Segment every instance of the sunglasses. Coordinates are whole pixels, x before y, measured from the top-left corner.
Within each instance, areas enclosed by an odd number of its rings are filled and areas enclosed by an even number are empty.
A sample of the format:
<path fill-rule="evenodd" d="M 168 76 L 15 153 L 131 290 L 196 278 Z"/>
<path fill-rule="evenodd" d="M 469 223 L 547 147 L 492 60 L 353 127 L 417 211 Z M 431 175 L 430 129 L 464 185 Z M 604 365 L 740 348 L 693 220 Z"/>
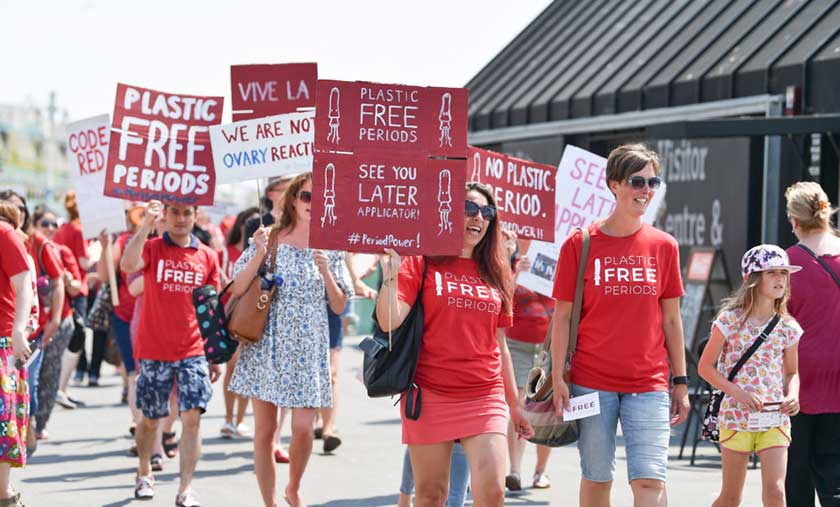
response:
<path fill-rule="evenodd" d="M 301 191 L 298 193 L 298 197 L 302 202 L 306 203 L 310 203 L 312 199 L 312 193 L 309 191 Z"/>
<path fill-rule="evenodd" d="M 650 178 L 646 180 L 643 176 L 632 176 L 626 180 L 630 185 L 634 189 L 639 190 L 645 187 L 646 183 L 651 190 L 655 190 L 661 186 L 662 180 L 660 177 L 656 176 Z"/>
<path fill-rule="evenodd" d="M 484 220 L 491 221 L 496 217 L 496 208 L 491 205 L 480 206 L 474 202 L 466 199 L 465 204 L 465 215 L 469 217 L 475 217 L 480 213 Z"/>
<path fill-rule="evenodd" d="M 47 228 L 48 227 L 55 228 L 59 227 L 56 221 L 43 220 L 39 222 L 39 223 L 41 227 Z"/>

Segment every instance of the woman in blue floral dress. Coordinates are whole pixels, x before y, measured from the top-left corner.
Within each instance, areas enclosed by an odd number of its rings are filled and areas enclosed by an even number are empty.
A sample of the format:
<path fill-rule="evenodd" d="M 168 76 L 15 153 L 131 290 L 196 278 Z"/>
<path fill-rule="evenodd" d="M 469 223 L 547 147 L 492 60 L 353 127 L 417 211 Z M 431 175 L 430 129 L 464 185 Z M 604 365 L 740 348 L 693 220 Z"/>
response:
<path fill-rule="evenodd" d="M 270 228 L 263 227 L 255 233 L 252 244 L 242 255 L 234 267 L 234 281 L 231 292 L 234 297 L 243 294 L 261 266 L 270 258 L 268 248 L 270 237 L 276 237 L 277 253 L 273 272 L 276 288 L 263 336 L 255 345 L 244 344 L 229 387 L 231 391 L 253 399 L 255 420 L 254 461 L 259 487 L 266 507 L 276 506 L 276 477 L 273 447 L 278 407 L 292 408 L 292 442 L 290 448 L 290 478 L 285 490 L 286 501 L 293 507 L 303 505 L 299 495 L 300 483 L 312 449 L 313 435 L 312 426 L 317 408 L 328 407 L 332 404 L 329 358 L 329 335 L 326 302 L 335 313 L 341 313 L 352 290 L 351 280 L 345 266 L 343 252 L 313 250 L 308 247 L 311 193 L 311 173 L 305 173 L 295 178 L 286 190 L 279 222 Z"/>

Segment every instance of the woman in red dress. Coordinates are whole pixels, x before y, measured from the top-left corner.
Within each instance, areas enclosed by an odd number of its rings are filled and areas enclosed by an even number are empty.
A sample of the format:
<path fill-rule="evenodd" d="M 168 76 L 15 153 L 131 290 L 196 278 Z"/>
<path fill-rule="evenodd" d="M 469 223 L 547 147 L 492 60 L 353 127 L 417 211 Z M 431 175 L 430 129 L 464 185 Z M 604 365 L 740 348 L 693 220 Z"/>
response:
<path fill-rule="evenodd" d="M 512 364 L 503 329 L 512 325 L 513 280 L 493 197 L 488 187 L 477 183 L 467 183 L 463 246 L 461 256 L 427 258 L 422 301 L 424 308 L 424 332 L 415 379 L 422 392 L 422 410 L 418 420 L 406 419 L 403 399 L 403 442 L 408 445 L 416 486 L 416 507 L 442 506 L 447 498 L 450 458 L 454 442 L 461 441 L 470 466 L 472 495 L 476 506 L 503 506 L 507 445 L 506 440 L 508 411 L 519 436 L 531 436 L 533 429 L 521 416 Z M 388 249 L 383 265 L 383 282 L 375 314 L 385 331 L 401 324 L 418 296 L 425 259 L 419 256 L 408 257 L 403 261 L 395 251 Z"/>

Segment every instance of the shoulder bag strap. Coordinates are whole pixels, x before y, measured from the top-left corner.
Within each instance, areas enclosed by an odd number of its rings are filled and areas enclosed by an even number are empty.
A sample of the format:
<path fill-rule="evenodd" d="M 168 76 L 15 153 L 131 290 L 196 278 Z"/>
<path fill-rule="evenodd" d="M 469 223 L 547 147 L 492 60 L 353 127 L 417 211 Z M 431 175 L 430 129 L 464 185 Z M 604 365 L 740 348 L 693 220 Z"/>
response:
<path fill-rule="evenodd" d="M 840 288 L 840 277 L 829 267 L 825 261 L 812 250 L 808 247 L 801 243 L 798 243 L 797 246 L 798 246 L 807 252 L 827 271 L 839 288 Z"/>
<path fill-rule="evenodd" d="M 273 275 L 275 268 L 275 264 L 278 247 L 278 240 L 279 232 L 277 229 L 273 229 L 270 235 L 269 241 L 267 246 L 269 262 L 265 272 L 266 275 Z"/>
<path fill-rule="evenodd" d="M 418 297 L 417 301 L 419 301 L 423 304 L 421 299 L 425 283 L 425 280 L 427 272 L 427 262 L 425 256 L 422 256 L 423 269 L 421 277 L 421 284 L 418 291 Z"/>
<path fill-rule="evenodd" d="M 583 281 L 589 250 L 590 239 L 588 229 L 581 226 L 582 240 L 582 245 L 576 281 L 574 301 L 571 316 L 569 341 L 567 355 L 575 351 L 582 303 L 584 282 Z M 556 313 L 550 321 L 547 333 L 543 346 L 543 350 L 547 352 L 551 350 L 551 340 L 553 324 Z"/>
<path fill-rule="evenodd" d="M 757 350 L 776 326 L 780 319 L 780 315 L 776 314 L 761 333 L 748 350 L 745 351 L 733 368 L 728 376 L 728 380 L 732 382 L 741 368 L 746 362 Z"/>

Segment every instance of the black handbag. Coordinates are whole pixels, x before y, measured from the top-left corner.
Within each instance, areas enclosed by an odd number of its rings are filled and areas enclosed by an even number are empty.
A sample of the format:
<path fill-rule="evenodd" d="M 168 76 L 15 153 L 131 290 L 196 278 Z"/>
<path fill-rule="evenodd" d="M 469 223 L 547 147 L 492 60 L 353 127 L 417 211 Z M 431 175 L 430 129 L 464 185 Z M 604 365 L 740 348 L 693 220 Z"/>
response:
<path fill-rule="evenodd" d="M 378 323 L 374 309 L 374 332 L 372 337 L 366 337 L 359 345 L 364 353 L 363 366 L 363 380 L 369 397 L 380 397 L 407 394 L 405 414 L 408 419 L 417 420 L 420 415 L 422 396 L 421 388 L 414 384 L 414 379 L 422 340 L 424 313 L 422 297 L 427 269 L 426 261 L 424 257 L 420 288 L 414 304 L 400 326 L 390 332 L 383 331 Z"/>
<path fill-rule="evenodd" d="M 86 322 L 87 326 L 95 331 L 106 332 L 110 331 L 111 319 L 111 315 L 113 311 L 113 306 L 110 293 L 110 287 L 108 282 L 103 282 L 97 292 L 93 303 L 87 315 Z"/>
<path fill-rule="evenodd" d="M 80 351 L 84 345 L 86 336 L 85 331 L 86 327 L 85 322 L 81 315 L 74 309 L 72 312 L 72 318 L 74 327 L 72 335 L 67 347 L 70 352 L 75 353 Z"/>
<path fill-rule="evenodd" d="M 714 442 L 719 442 L 719 410 L 725 393 L 715 388 L 710 397 L 703 420 L 701 436 L 704 439 Z M 776 314 L 754 342 L 742 355 L 738 361 L 733 367 L 728 376 L 728 380 L 732 382 L 742 367 L 761 345 L 773 330 L 780 319 L 780 315 Z"/>
<path fill-rule="evenodd" d="M 238 346 L 238 341 L 232 338 L 227 331 L 227 319 L 222 299 L 225 293 L 231 285 L 229 282 L 220 294 L 213 285 L 206 285 L 195 289 L 192 294 L 193 303 L 206 357 L 211 364 L 220 364 L 228 362 L 234 354 Z"/>

